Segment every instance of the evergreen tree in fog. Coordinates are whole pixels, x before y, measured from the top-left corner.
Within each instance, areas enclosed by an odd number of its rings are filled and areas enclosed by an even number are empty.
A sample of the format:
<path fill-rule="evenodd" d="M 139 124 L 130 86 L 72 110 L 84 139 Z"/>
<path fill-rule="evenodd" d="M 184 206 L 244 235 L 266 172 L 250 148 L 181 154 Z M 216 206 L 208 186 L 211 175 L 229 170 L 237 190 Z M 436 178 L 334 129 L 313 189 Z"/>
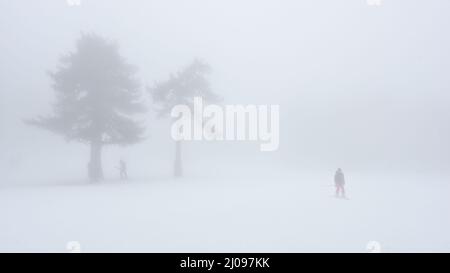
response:
<path fill-rule="evenodd" d="M 103 178 L 102 162 L 101 155 L 103 146 L 110 144 L 126 145 L 136 143 L 142 140 L 144 129 L 139 123 L 132 119 L 133 114 L 144 112 L 145 108 L 141 101 L 141 92 L 139 84 L 135 77 L 136 68 L 127 63 L 119 53 L 118 48 L 116 44 L 94 34 L 83 34 L 76 44 L 76 51 L 68 54 L 61 58 L 57 71 L 49 73 L 53 83 L 53 88 L 56 93 L 56 101 L 53 115 L 34 119 L 30 123 L 64 136 L 68 140 L 78 141 L 90 145 L 90 159 L 88 163 L 88 174 L 91 181 L 97 181 Z"/>
<path fill-rule="evenodd" d="M 214 102 L 220 100 L 219 96 L 215 94 L 212 90 L 209 82 L 207 76 L 211 71 L 211 67 L 206 63 L 197 59 L 183 69 L 175 74 L 170 75 L 169 79 L 162 82 L 158 82 L 152 87 L 148 89 L 157 108 L 157 111 L 160 117 L 168 117 L 173 107 L 180 104 L 187 105 L 193 108 L 193 102 L 195 97 L 202 97 L 205 102 Z M 175 146 L 174 176 L 178 177 L 182 176 L 181 145 L 181 141 L 176 141 Z"/>

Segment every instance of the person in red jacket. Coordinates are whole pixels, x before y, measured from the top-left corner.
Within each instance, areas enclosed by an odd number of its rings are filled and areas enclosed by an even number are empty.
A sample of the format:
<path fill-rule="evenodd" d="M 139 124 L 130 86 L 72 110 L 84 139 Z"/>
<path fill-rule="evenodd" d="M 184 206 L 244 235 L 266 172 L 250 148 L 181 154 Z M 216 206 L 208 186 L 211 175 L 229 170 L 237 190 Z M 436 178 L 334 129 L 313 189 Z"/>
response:
<path fill-rule="evenodd" d="M 344 174 L 340 168 L 338 168 L 335 174 L 334 178 L 336 190 L 336 197 L 338 197 L 341 195 L 342 198 L 346 198 L 345 193 L 345 187 L 344 189 L 345 183 L 345 179 Z"/>

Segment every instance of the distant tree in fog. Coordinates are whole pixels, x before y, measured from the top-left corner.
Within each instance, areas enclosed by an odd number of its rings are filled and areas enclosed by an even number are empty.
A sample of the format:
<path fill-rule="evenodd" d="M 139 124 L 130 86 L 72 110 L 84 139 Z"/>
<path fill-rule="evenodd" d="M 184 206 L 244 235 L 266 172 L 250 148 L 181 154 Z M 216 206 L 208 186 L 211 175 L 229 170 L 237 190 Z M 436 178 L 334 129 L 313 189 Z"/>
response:
<path fill-rule="evenodd" d="M 215 94 L 212 90 L 209 82 L 207 76 L 211 71 L 211 67 L 206 63 L 197 59 L 196 59 L 186 67 L 175 74 L 171 74 L 168 80 L 161 82 L 157 82 L 153 87 L 149 87 L 148 90 L 152 97 L 153 101 L 156 105 L 157 111 L 160 117 L 168 117 L 173 107 L 180 104 L 191 106 L 193 105 L 194 97 L 202 97 L 205 102 L 212 102 L 220 100 L 219 96 Z M 181 153 L 181 141 L 176 141 L 175 145 L 174 177 L 181 177 L 183 172 L 182 166 Z"/>
<path fill-rule="evenodd" d="M 103 145 L 114 144 L 125 145 L 137 143 L 142 139 L 144 128 L 131 117 L 135 114 L 144 112 L 145 108 L 141 101 L 141 92 L 139 84 L 135 77 L 136 68 L 127 63 L 120 54 L 116 44 L 94 34 L 83 34 L 76 44 L 76 51 L 68 54 L 61 58 L 57 71 L 49 73 L 53 83 L 53 88 L 56 93 L 56 101 L 53 116 L 39 117 L 29 121 L 29 123 L 62 135 L 68 140 L 78 141 L 90 145 L 90 160 L 88 164 L 88 174 L 91 181 L 97 181 L 103 178 L 101 154 Z"/>

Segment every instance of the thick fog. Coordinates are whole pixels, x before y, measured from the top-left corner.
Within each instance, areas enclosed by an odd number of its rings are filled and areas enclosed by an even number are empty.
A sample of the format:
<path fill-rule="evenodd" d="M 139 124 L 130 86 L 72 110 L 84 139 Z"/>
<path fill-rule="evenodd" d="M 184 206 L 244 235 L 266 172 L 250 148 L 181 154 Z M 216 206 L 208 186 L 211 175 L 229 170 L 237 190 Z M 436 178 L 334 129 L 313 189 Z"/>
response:
<path fill-rule="evenodd" d="M 0 184 L 7 189 L 14 186 L 60 184 L 83 185 L 88 183 L 87 170 L 89 146 L 31 125 L 26 121 L 42 116 L 52 115 L 57 98 L 50 75 L 59 69 L 61 57 L 76 51 L 77 40 L 84 35 L 96 35 L 117 44 L 119 53 L 125 61 L 138 69 L 136 76 L 148 112 L 135 116 L 146 128 L 144 141 L 128 146 L 108 145 L 103 151 L 104 184 L 119 180 L 118 164 L 121 159 L 127 162 L 129 180 L 138 183 L 159 183 L 172 180 L 175 145 L 170 133 L 171 119 L 158 117 L 154 100 L 148 90 L 184 68 L 195 59 L 203 60 L 212 68 L 208 77 L 212 90 L 221 98 L 220 105 L 279 105 L 280 123 L 278 151 L 261 152 L 259 141 L 184 141 L 181 155 L 186 183 L 177 182 L 188 188 L 187 184 L 205 180 L 205 184 L 221 186 L 229 181 L 255 181 L 255 191 L 259 192 L 258 179 L 265 178 L 266 184 L 281 184 L 284 177 L 300 177 L 307 174 L 312 180 L 293 179 L 300 184 L 332 185 L 334 172 L 338 167 L 344 170 L 349 185 L 379 183 L 378 177 L 387 177 L 384 186 L 404 188 L 408 182 L 426 187 L 433 184 L 447 185 L 450 162 L 450 82 L 448 72 L 450 68 L 450 2 L 446 0 L 381 0 L 381 5 L 369 5 L 367 0 L 233 0 L 221 1 L 199 0 L 134 0 L 72 0 L 14 1 L 0 0 Z M 266 245 L 263 250 L 286 251 L 297 250 L 292 246 L 285 248 L 275 245 L 273 249 Z M 196 251 L 187 244 L 179 248 L 162 248 L 158 250 Z M 319 247 L 305 245 L 306 250 L 324 250 Z M 405 250 L 433 250 L 432 246 L 422 249 L 414 247 Z M 224 250 L 250 250 L 233 246 Z M 199 250 L 222 250 L 214 247 Z M 329 196 L 335 192 L 329 187 Z"/>
<path fill-rule="evenodd" d="M 68 147 L 59 138 L 25 125 L 22 120 L 48 112 L 54 95 L 47 72 L 55 70 L 60 56 L 74 50 L 75 42 L 82 32 L 92 32 L 118 42 L 123 57 L 138 67 L 142 87 L 164 79 L 194 58 L 201 58 L 209 62 L 213 69 L 211 82 L 215 90 L 229 104 L 280 104 L 281 122 L 279 151 L 271 154 L 260 154 L 255 143 L 214 143 L 189 155 L 189 161 L 214 156 L 214 164 L 226 171 L 239 158 L 254 156 L 271 160 L 268 164 L 300 170 L 307 168 L 332 168 L 336 166 L 375 171 L 447 171 L 449 163 L 448 93 L 449 83 L 446 73 L 450 66 L 448 25 L 450 4 L 445 1 L 386 1 L 379 7 L 369 6 L 363 1 L 193 1 L 81 1 L 80 5 L 71 6 L 64 1 L 1 1 L 1 124 L 2 166 L 11 171 L 5 164 L 24 164 L 42 168 L 64 163 L 60 156 L 76 165 L 72 150 L 57 154 Z M 137 147 L 132 147 L 144 161 L 166 157 L 172 147 L 166 140 L 169 131 L 162 120 L 154 120 L 150 112 L 147 117 L 149 139 Z"/>

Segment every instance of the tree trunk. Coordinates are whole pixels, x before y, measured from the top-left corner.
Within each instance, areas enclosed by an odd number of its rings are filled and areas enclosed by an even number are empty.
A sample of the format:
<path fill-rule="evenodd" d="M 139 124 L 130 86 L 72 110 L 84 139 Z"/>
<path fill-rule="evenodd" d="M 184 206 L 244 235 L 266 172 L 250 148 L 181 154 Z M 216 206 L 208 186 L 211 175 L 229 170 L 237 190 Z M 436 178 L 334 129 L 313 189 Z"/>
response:
<path fill-rule="evenodd" d="M 90 160 L 88 164 L 88 172 L 89 178 L 91 182 L 95 182 L 99 181 L 103 179 L 102 158 L 101 159 L 102 148 L 102 144 L 99 142 L 91 142 L 90 153 Z"/>
<path fill-rule="evenodd" d="M 178 141 L 176 141 L 175 153 L 174 172 L 174 176 L 177 177 L 181 177 L 183 174 L 182 170 L 181 153 L 181 142 L 179 139 Z"/>

